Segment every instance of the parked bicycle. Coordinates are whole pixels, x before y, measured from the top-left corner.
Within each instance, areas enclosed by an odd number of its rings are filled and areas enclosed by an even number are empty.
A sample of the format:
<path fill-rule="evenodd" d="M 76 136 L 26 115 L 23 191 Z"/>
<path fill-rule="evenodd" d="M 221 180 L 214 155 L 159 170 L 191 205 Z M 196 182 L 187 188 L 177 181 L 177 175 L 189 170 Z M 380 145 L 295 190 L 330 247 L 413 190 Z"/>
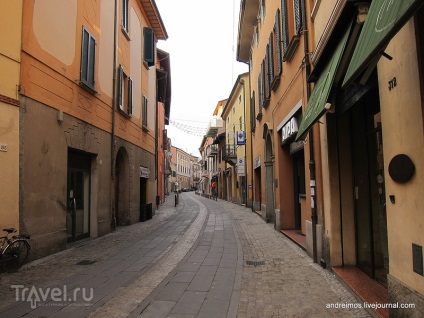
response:
<path fill-rule="evenodd" d="M 7 234 L 0 237 L 0 260 L 1 266 L 5 272 L 16 272 L 25 262 L 28 256 L 30 248 L 28 241 L 30 239 L 30 235 L 25 234 L 21 235 L 15 235 L 10 238 L 9 239 L 9 235 L 18 231 L 13 228 L 6 228 L 2 230 Z"/>

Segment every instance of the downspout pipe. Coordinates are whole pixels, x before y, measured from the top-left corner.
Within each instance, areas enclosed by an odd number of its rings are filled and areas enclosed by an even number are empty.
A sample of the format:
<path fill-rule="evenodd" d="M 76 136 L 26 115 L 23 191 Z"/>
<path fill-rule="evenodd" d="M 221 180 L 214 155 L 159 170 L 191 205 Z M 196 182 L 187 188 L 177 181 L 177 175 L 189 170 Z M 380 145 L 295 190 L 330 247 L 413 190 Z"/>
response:
<path fill-rule="evenodd" d="M 312 229 L 313 251 L 313 259 L 314 263 L 318 263 L 317 256 L 317 238 L 316 227 L 318 219 L 317 211 L 316 194 L 316 169 L 314 149 L 314 139 L 313 126 L 309 131 L 308 135 L 309 141 L 309 147 L 310 157 L 309 161 L 310 179 L 311 203 L 311 213 Z M 309 41 L 307 23 L 306 5 L 305 0 L 301 0 L 302 10 L 302 15 L 303 23 L 302 30 L 304 42 L 304 60 L 305 66 L 306 84 L 306 88 L 307 100 L 309 100 L 311 93 L 311 87 L 309 82 L 308 84 L 308 79 L 311 73 L 311 67 L 309 59 L 309 46 L 308 39 Z"/>
<path fill-rule="evenodd" d="M 117 58 L 118 54 L 117 53 L 118 48 L 117 44 L 118 30 L 118 25 L 117 27 L 118 19 L 117 17 L 118 13 L 118 0 L 115 0 L 114 9 L 114 42 L 113 65 L 113 85 L 112 108 L 112 116 L 111 139 L 111 212 L 112 226 L 112 230 L 116 230 L 116 222 L 115 199 L 115 183 L 116 173 L 115 146 L 116 142 L 115 127 L 115 114 L 117 103 L 117 93 L 116 95 L 117 87 L 117 64 L 118 66 Z"/>

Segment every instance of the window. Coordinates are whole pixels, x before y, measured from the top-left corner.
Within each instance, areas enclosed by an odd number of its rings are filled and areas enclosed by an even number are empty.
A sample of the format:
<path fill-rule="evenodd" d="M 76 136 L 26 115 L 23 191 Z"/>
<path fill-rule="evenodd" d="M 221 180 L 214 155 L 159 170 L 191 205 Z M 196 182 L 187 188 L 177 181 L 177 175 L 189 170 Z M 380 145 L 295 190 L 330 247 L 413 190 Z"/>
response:
<path fill-rule="evenodd" d="M 294 12 L 294 16 L 295 22 L 294 20 L 295 30 L 295 34 L 298 35 L 300 34 L 302 27 L 302 20 L 301 1 L 299 0 L 292 0 L 294 1 L 293 6 Z"/>
<path fill-rule="evenodd" d="M 261 21 L 263 24 L 264 19 L 265 21 L 266 11 L 266 0 L 261 0 L 260 15 L 261 13 Z"/>
<path fill-rule="evenodd" d="M 280 18 L 280 10 L 277 10 L 275 18 L 274 31 L 273 29 L 274 35 L 274 44 L 273 48 L 274 60 L 274 75 L 275 77 L 279 77 L 281 75 L 282 71 L 282 61 L 283 57 L 282 56 L 281 43 L 281 39 Z"/>
<path fill-rule="evenodd" d="M 149 67 L 153 66 L 155 63 L 155 48 L 154 33 L 152 28 L 144 27 L 143 33 L 144 37 L 144 61 L 147 65 Z"/>
<path fill-rule="evenodd" d="M 88 88 L 94 93 L 95 83 L 95 57 L 96 41 L 94 37 L 88 32 L 88 30 L 83 27 L 82 36 L 82 44 L 81 59 L 80 76 L 80 80 L 83 85 Z"/>
<path fill-rule="evenodd" d="M 255 131 L 256 126 L 256 122 L 255 115 L 256 117 L 255 102 L 255 91 L 252 92 L 252 93 L 250 105 L 251 117 L 250 115 L 251 130 L 254 131 Z"/>
<path fill-rule="evenodd" d="M 122 0 L 122 28 L 127 34 L 129 31 L 129 0 Z"/>
<path fill-rule="evenodd" d="M 287 0 L 282 0 L 281 11 L 282 9 L 282 34 L 283 54 L 286 55 L 289 45 L 289 32 L 288 15 Z"/>
<path fill-rule="evenodd" d="M 147 99 L 143 94 L 142 99 L 142 124 L 143 128 L 147 128 L 147 111 L 148 101 Z"/>
<path fill-rule="evenodd" d="M 129 77 L 124 73 L 122 65 L 120 65 L 119 70 L 119 87 L 118 91 L 119 105 L 119 109 L 127 115 L 130 116 L 132 115 L 132 79 Z"/>
<path fill-rule="evenodd" d="M 299 45 L 299 39 L 302 28 L 302 9 L 301 0 L 282 0 L 281 5 L 281 18 L 282 32 L 283 54 L 283 61 L 289 61 L 291 60 Z"/>

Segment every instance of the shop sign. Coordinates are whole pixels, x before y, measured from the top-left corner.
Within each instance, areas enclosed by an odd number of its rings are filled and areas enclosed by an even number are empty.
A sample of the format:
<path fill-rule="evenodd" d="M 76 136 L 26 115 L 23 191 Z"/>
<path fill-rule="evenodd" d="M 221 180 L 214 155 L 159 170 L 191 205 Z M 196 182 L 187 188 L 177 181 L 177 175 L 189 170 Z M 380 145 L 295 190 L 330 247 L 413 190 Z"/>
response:
<path fill-rule="evenodd" d="M 282 142 L 283 144 L 291 137 L 297 134 L 298 130 L 298 125 L 297 121 L 295 117 L 292 117 L 282 128 Z"/>
<path fill-rule="evenodd" d="M 245 132 L 243 131 L 237 131 L 237 145 L 245 145 Z"/>
<path fill-rule="evenodd" d="M 149 178 L 149 174 L 150 174 L 149 168 L 144 167 L 140 166 L 140 177 L 143 178 L 147 178 L 147 179 Z"/>

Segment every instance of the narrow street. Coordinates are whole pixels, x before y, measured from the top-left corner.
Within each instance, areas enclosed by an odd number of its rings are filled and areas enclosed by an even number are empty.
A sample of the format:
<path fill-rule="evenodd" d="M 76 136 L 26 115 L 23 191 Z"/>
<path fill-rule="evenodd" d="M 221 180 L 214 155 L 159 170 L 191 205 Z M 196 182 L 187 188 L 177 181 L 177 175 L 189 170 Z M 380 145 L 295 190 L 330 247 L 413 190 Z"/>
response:
<path fill-rule="evenodd" d="M 120 228 L 115 232 L 100 238 L 81 241 L 66 250 L 28 264 L 15 274 L 0 273 L 0 317 L 218 317 L 372 317 L 362 309 L 329 308 L 331 304 L 344 303 L 354 304 L 358 301 L 330 272 L 313 263 L 306 253 L 266 223 L 248 208 L 221 200 L 213 201 L 188 192 L 180 194 L 180 204 L 175 208 L 173 195 L 167 197 L 166 203 L 161 206 L 152 220 Z"/>

